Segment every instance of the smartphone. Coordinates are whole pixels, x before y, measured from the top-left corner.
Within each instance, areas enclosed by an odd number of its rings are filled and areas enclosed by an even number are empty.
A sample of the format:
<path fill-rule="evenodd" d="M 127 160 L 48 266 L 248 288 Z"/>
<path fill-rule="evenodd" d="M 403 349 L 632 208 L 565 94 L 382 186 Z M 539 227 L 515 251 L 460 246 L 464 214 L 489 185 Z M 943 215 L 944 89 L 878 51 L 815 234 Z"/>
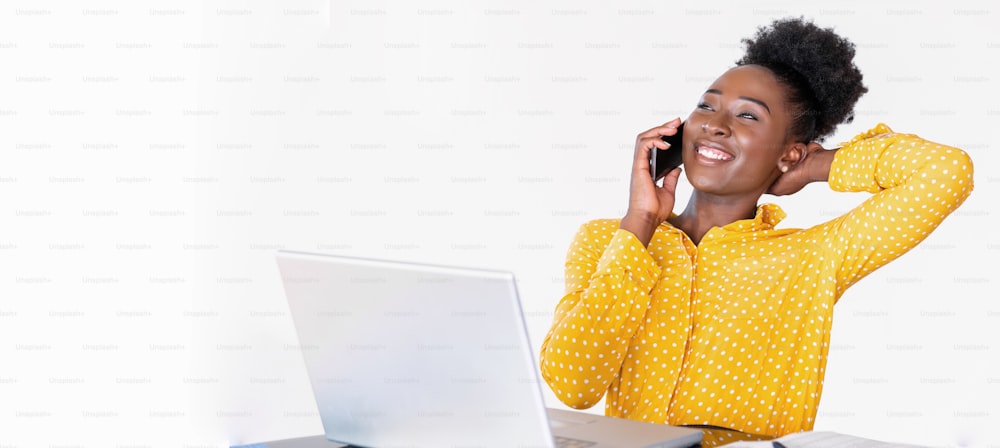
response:
<path fill-rule="evenodd" d="M 664 151 L 654 147 L 650 153 L 650 169 L 652 177 L 655 181 L 671 170 L 682 164 L 682 139 L 684 123 L 682 122 L 677 128 L 677 132 L 671 136 L 665 136 L 661 138 L 671 146 Z"/>

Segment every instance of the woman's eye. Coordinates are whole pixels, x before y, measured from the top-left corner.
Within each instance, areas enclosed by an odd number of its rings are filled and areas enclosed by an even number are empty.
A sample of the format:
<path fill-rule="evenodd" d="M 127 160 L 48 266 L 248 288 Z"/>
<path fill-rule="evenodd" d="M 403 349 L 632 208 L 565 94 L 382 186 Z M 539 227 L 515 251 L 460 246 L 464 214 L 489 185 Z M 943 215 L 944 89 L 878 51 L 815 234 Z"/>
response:
<path fill-rule="evenodd" d="M 697 108 L 707 110 L 712 110 L 711 106 L 706 103 L 699 103 L 697 106 Z"/>
<path fill-rule="evenodd" d="M 748 112 L 743 112 L 745 113 L 740 113 L 738 116 L 742 118 L 745 118 L 753 120 L 757 120 L 757 116 L 752 113 Z"/>

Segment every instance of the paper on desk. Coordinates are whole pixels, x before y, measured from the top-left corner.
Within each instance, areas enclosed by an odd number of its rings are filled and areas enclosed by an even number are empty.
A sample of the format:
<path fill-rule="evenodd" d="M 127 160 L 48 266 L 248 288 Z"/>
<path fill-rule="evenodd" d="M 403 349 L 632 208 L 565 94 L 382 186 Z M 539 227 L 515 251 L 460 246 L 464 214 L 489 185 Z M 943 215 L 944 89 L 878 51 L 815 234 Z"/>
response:
<path fill-rule="evenodd" d="M 832 432 L 822 432 L 805 432 L 790 434 L 772 441 L 740 442 L 724 445 L 725 448 L 845 448 L 927 448 L 917 445 L 890 443 Z"/>

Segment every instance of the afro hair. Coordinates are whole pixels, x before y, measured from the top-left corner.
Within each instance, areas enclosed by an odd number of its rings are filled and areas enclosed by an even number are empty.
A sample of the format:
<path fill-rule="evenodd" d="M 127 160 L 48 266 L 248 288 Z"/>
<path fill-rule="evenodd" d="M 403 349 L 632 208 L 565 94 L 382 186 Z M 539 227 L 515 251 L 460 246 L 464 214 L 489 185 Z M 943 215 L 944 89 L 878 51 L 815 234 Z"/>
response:
<path fill-rule="evenodd" d="M 790 88 L 787 99 L 792 106 L 793 123 L 789 131 L 791 135 L 802 141 L 820 141 L 833 132 L 840 123 L 850 123 L 853 119 L 853 110 L 857 101 L 868 89 L 864 86 L 861 73 L 854 63 L 855 45 L 838 35 L 830 28 L 821 28 L 803 18 L 778 19 L 768 26 L 758 28 L 752 39 L 741 39 L 746 48 L 745 54 L 737 61 L 736 65 L 758 65 L 771 70 L 781 82 Z"/>

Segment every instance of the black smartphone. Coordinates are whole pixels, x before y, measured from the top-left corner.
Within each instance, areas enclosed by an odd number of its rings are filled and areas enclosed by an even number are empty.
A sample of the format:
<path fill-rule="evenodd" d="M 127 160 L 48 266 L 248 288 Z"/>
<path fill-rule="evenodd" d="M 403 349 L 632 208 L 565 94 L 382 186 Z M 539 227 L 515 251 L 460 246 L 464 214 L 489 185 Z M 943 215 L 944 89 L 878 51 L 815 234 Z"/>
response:
<path fill-rule="evenodd" d="M 665 136 L 661 138 L 671 146 L 668 150 L 662 150 L 654 147 L 650 153 L 650 169 L 652 177 L 655 181 L 671 170 L 682 164 L 682 155 L 681 146 L 684 123 L 682 122 L 677 128 L 677 132 L 671 136 Z"/>

